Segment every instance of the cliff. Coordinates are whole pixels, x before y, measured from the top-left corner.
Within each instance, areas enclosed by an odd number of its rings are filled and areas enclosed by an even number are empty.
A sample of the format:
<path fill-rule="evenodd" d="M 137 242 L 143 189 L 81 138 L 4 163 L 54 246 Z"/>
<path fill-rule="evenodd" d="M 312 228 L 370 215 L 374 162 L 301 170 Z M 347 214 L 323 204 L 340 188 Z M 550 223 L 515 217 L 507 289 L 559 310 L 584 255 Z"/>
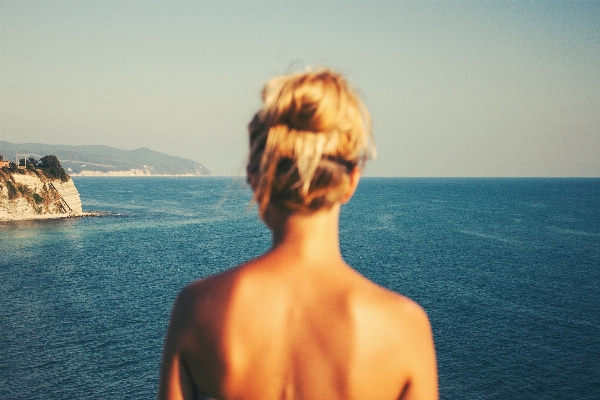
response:
<path fill-rule="evenodd" d="M 66 181 L 56 178 L 41 170 L 31 169 L 19 169 L 13 172 L 3 167 L 0 171 L 0 221 L 57 218 L 84 215 L 79 194 L 72 180 L 68 176 Z"/>

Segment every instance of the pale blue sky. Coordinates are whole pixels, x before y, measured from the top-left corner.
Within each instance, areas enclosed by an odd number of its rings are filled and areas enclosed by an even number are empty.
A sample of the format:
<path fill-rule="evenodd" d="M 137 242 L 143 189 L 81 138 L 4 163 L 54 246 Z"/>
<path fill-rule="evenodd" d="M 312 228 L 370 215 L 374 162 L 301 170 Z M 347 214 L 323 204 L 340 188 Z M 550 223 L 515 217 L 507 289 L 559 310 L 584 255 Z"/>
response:
<path fill-rule="evenodd" d="M 259 106 L 259 90 L 269 77 L 284 73 L 293 65 L 326 65 L 341 71 L 358 89 L 371 112 L 379 157 L 367 166 L 367 176 L 600 176 L 600 2 L 568 1 L 455 2 L 339 1 L 301 2 L 246 1 L 222 2 L 190 1 L 0 1 L 0 141 L 58 144 L 101 144 L 127 149 L 145 147 L 199 161 L 219 176 L 242 173 L 246 155 L 246 124 Z"/>

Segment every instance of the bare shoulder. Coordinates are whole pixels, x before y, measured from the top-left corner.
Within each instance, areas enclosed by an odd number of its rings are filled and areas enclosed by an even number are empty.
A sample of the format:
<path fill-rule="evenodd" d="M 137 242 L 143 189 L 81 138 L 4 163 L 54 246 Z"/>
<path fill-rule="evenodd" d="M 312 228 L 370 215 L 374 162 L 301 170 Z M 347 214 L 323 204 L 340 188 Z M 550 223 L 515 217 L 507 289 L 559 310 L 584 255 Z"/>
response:
<path fill-rule="evenodd" d="M 236 268 L 190 283 L 179 292 L 173 308 L 163 350 L 159 398 L 180 398 L 179 394 L 186 393 L 192 398 L 191 394 L 195 388 L 204 393 L 219 393 L 218 383 L 225 372 L 221 351 L 223 344 L 227 310 L 229 302 L 235 287 L 237 276 Z M 211 364 L 211 369 L 205 368 Z"/>
<path fill-rule="evenodd" d="M 192 282 L 185 286 L 179 293 L 176 300 L 174 308 L 174 312 L 181 311 L 190 317 L 209 319 L 213 315 L 219 315 L 226 306 L 239 278 L 241 265 L 224 271 Z"/>
<path fill-rule="evenodd" d="M 413 300 L 409 298 L 386 289 L 389 298 L 387 303 L 390 310 L 396 317 L 396 321 L 402 324 L 403 326 L 410 325 L 411 328 L 416 330 L 420 333 L 425 333 L 422 331 L 430 332 L 430 325 L 428 316 L 425 310 L 417 303 Z"/>
<path fill-rule="evenodd" d="M 400 399 L 437 399 L 437 370 L 434 343 L 429 319 L 424 309 L 413 300 L 377 285 L 364 278 L 353 304 L 354 317 L 358 324 L 357 335 L 358 343 L 365 365 L 377 365 L 387 371 L 395 371 L 397 381 L 403 394 Z M 363 374 L 369 374 L 367 369 Z"/>
<path fill-rule="evenodd" d="M 177 343 L 180 350 L 196 350 L 198 335 L 202 336 L 203 340 L 212 342 L 220 336 L 218 330 L 221 325 L 217 323 L 227 302 L 222 298 L 228 294 L 231 278 L 220 275 L 215 275 L 192 282 L 183 288 L 179 293 L 176 299 L 172 310 L 168 333 L 168 338 L 173 344 Z"/>
<path fill-rule="evenodd" d="M 408 321 L 413 322 L 409 325 L 425 325 L 428 329 L 429 325 L 429 320 L 426 313 L 422 307 L 410 298 L 402 295 L 380 286 L 371 281 L 366 278 L 362 277 L 360 295 L 359 299 L 363 302 L 370 308 L 376 308 L 381 313 L 392 323 L 406 326 Z"/>
<path fill-rule="evenodd" d="M 212 330 L 221 325 L 222 321 L 229 313 L 234 303 L 239 303 L 239 297 L 249 290 L 261 290 L 255 281 L 253 285 L 248 283 L 253 275 L 252 272 L 260 261 L 257 259 L 228 269 L 220 273 L 197 280 L 184 287 L 180 292 L 174 306 L 174 317 L 188 318 L 190 324 L 195 326 L 190 328 L 199 329 L 206 325 Z M 245 297 L 250 300 L 253 294 L 246 293 Z"/>

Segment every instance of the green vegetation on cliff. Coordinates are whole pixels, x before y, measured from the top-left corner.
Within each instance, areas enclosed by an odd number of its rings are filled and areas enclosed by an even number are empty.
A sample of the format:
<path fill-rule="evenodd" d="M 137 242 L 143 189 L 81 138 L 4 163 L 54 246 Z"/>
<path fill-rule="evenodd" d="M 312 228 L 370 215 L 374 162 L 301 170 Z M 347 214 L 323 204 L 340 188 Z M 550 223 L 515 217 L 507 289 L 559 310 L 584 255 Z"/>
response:
<path fill-rule="evenodd" d="M 64 182 L 68 181 L 69 177 L 66 173 L 64 169 L 58 159 L 55 155 L 48 155 L 41 158 L 39 163 L 38 163 L 37 167 L 46 173 L 49 177 L 53 177 L 59 179 Z"/>

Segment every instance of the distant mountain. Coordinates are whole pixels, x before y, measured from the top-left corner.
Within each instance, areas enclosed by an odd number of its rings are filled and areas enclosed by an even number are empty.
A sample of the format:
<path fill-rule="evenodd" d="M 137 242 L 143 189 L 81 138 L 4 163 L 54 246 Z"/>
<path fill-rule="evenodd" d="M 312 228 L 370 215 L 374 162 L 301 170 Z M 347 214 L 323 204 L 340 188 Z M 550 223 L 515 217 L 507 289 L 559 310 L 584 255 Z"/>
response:
<path fill-rule="evenodd" d="M 123 150 L 107 146 L 93 145 L 70 146 L 66 145 L 50 145 L 35 143 L 16 144 L 0 140 L 0 154 L 4 155 L 5 160 L 12 160 L 15 156 L 15 152 L 19 152 L 19 158 L 26 157 L 33 157 L 38 159 L 46 155 L 56 155 L 69 175 L 74 176 L 100 176 L 104 175 L 108 176 L 179 175 L 210 176 L 211 172 L 202 165 L 192 160 L 165 154 L 142 147 L 135 150 Z"/>

